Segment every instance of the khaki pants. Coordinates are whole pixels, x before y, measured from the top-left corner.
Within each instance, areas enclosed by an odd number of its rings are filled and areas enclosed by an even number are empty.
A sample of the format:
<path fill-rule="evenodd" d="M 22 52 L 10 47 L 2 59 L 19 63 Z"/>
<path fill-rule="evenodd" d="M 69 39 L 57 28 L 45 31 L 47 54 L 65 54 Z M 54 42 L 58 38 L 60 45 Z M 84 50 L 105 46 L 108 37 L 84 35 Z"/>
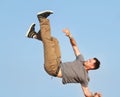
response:
<path fill-rule="evenodd" d="M 50 27 L 50 23 L 48 19 L 44 18 L 41 18 L 39 19 L 40 23 L 41 35 L 42 43 L 43 41 L 44 53 L 44 67 L 47 73 L 53 76 L 57 76 L 58 68 L 59 68 L 61 55 L 60 52 L 59 44 L 57 39 L 51 36 Z"/>

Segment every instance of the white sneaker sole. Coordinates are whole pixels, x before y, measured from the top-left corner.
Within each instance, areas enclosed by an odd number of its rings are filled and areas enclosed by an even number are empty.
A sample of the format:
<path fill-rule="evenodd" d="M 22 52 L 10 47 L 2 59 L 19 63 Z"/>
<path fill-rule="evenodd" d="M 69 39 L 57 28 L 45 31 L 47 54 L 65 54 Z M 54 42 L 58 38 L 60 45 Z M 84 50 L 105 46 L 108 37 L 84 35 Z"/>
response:
<path fill-rule="evenodd" d="M 28 37 L 31 27 L 36 23 L 32 23 L 29 28 L 25 36 Z"/>
<path fill-rule="evenodd" d="M 47 10 L 39 12 L 36 14 L 38 15 L 48 12 L 52 13 L 54 12 L 50 10 Z"/>

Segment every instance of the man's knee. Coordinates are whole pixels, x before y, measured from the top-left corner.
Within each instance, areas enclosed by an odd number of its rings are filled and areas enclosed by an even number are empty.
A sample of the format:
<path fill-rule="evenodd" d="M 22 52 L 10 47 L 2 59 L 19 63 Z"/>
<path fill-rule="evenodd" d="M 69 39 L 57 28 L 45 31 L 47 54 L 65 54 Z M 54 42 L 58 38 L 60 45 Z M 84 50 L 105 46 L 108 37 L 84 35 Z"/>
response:
<path fill-rule="evenodd" d="M 58 66 L 56 65 L 50 65 L 48 66 L 44 65 L 44 68 L 47 73 L 52 76 L 56 77 L 57 75 Z"/>

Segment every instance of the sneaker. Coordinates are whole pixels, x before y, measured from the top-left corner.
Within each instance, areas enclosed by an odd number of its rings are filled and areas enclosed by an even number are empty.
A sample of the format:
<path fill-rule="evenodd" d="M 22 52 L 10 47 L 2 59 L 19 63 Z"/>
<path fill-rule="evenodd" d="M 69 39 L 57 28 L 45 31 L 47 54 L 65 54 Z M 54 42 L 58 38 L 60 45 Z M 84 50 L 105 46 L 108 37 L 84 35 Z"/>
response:
<path fill-rule="evenodd" d="M 44 10 L 46 11 L 39 12 L 37 13 L 37 17 L 40 18 L 46 18 L 51 14 L 53 14 L 53 11 L 49 10 Z"/>
<path fill-rule="evenodd" d="M 29 38 L 33 38 L 34 35 L 36 35 L 35 30 L 34 26 L 35 28 L 35 23 L 32 23 L 27 32 L 25 36 Z"/>

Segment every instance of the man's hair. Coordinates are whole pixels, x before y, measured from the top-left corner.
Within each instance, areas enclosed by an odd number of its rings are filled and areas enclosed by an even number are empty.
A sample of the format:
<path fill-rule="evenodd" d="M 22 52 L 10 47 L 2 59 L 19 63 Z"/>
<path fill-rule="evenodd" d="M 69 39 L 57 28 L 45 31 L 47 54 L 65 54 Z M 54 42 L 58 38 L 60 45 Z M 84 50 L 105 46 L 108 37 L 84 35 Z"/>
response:
<path fill-rule="evenodd" d="M 95 68 L 94 66 L 94 70 L 98 69 L 100 66 L 100 62 L 97 58 L 93 58 L 96 62 L 94 64 Z"/>

